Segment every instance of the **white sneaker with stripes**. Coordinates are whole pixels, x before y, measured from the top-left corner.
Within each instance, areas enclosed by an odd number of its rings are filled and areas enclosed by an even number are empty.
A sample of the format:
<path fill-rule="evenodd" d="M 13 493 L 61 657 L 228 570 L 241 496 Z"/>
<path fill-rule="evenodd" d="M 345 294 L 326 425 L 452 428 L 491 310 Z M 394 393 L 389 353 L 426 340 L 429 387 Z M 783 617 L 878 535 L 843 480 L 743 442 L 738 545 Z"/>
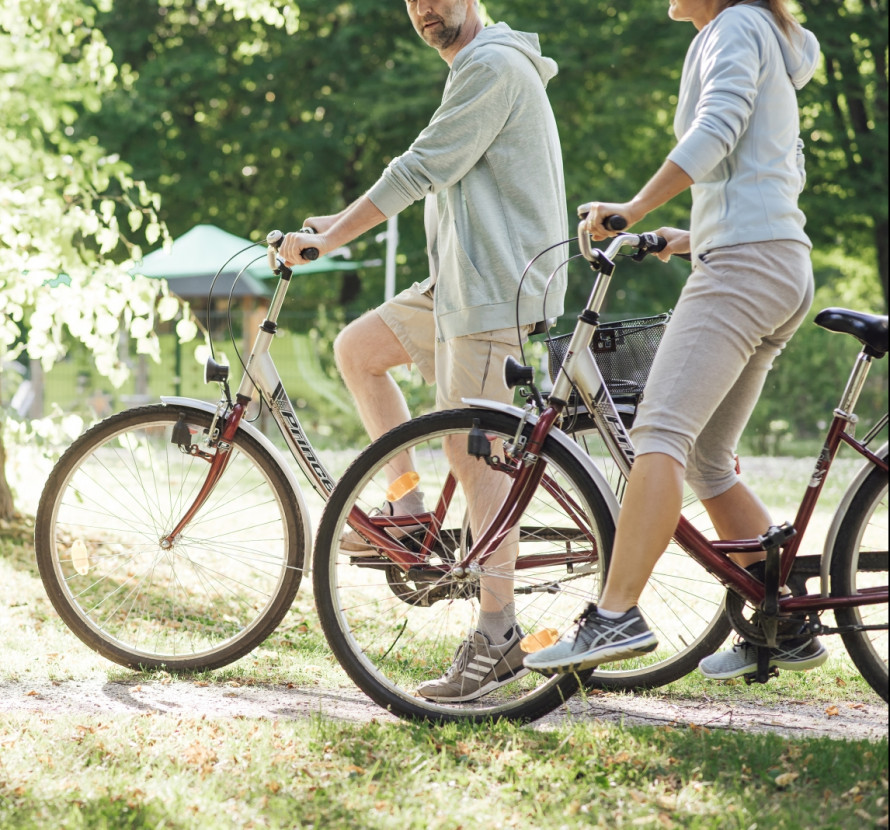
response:
<path fill-rule="evenodd" d="M 474 629 L 457 650 L 453 663 L 443 677 L 423 683 L 416 689 L 419 695 L 433 701 L 454 702 L 467 702 L 480 698 L 499 687 L 528 673 L 523 666 L 524 653 L 519 646 L 523 631 L 515 624 L 508 641 L 495 646 L 483 632 Z"/>

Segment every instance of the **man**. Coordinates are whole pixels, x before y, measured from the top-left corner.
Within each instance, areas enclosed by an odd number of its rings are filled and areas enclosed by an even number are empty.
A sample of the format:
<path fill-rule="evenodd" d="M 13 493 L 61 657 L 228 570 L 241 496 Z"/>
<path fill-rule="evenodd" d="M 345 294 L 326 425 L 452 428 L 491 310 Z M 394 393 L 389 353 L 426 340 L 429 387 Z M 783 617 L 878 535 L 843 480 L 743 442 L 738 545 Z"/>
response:
<path fill-rule="evenodd" d="M 426 381 L 437 385 L 437 409 L 461 408 L 463 398 L 478 397 L 512 403 L 513 394 L 504 382 L 502 368 L 506 355 L 518 355 L 518 347 L 537 322 L 563 313 L 564 273 L 561 269 L 544 297 L 547 280 L 563 258 L 557 250 L 540 257 L 525 278 L 517 309 L 518 280 L 529 261 L 544 248 L 567 237 L 565 197 L 558 131 L 544 87 L 557 72 L 556 63 L 540 54 L 537 35 L 515 32 L 503 23 L 484 28 L 476 0 L 405 0 L 414 29 L 451 67 L 441 104 L 429 123 L 405 153 L 394 159 L 368 192 L 339 214 L 306 219 L 317 234 L 288 233 L 280 250 L 287 262 L 302 264 L 301 250 L 314 246 L 322 255 L 345 244 L 423 197 L 431 276 L 346 327 L 335 342 L 335 356 L 346 386 L 355 398 L 360 416 L 372 440 L 410 418 L 404 397 L 387 370 L 414 363 Z M 510 579 L 483 578 L 478 626 L 444 678 L 422 684 L 418 693 L 432 699 L 459 701 L 476 699 L 524 670 Z M 467 455 L 465 446 L 446 448 L 451 465 L 467 496 L 473 527 L 481 527 L 485 509 L 500 501 L 489 470 Z M 422 493 L 416 489 L 383 507 L 390 515 L 410 515 L 424 510 Z M 508 538 L 487 565 L 509 572 L 515 558 L 516 538 Z M 345 534 L 340 546 L 354 557 L 374 553 L 356 533 Z M 407 456 L 393 463 L 393 480 L 412 469 Z"/>

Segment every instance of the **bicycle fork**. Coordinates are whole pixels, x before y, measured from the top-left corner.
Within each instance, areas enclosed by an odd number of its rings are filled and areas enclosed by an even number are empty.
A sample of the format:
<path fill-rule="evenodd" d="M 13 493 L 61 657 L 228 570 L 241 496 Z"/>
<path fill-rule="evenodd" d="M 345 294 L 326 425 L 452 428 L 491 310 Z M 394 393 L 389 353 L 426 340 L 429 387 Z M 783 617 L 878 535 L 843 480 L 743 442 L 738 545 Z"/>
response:
<path fill-rule="evenodd" d="M 159 540 L 160 547 L 165 550 L 172 548 L 179 536 L 208 499 L 222 475 L 231 457 L 232 443 L 236 434 L 247 405 L 239 399 L 226 418 L 222 432 L 217 442 L 217 451 L 212 458 L 206 478 L 192 505 L 188 508 L 174 528 Z M 177 429 L 183 421 L 182 415 L 174 428 L 173 441 L 183 447 L 182 436 L 177 435 Z"/>
<path fill-rule="evenodd" d="M 481 567 L 492 556 L 519 521 L 529 504 L 544 475 L 545 465 L 539 457 L 545 440 L 560 413 L 555 407 L 549 407 L 542 413 L 516 459 L 515 463 L 521 465 L 514 481 L 503 503 L 492 521 L 462 559 L 452 570 L 454 577 L 461 578 L 469 574 L 470 563 L 475 562 Z M 478 422 L 469 436 L 468 452 L 489 463 L 490 445 L 483 433 L 477 432 Z M 517 431 L 516 444 L 520 441 L 524 420 Z"/>

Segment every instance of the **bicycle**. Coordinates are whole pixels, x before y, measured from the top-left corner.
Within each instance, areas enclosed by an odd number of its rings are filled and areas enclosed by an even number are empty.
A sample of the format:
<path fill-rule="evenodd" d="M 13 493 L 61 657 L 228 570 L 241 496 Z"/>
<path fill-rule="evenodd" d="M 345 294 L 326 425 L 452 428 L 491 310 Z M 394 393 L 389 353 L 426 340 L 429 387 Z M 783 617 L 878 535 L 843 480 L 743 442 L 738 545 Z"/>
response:
<path fill-rule="evenodd" d="M 831 308 L 816 316 L 818 326 L 854 335 L 863 343 L 794 523 L 770 529 L 757 539 L 712 542 L 684 515 L 674 537 L 684 554 L 677 567 L 661 561 L 640 602 L 661 645 L 651 654 L 572 675 L 519 674 L 476 700 L 451 703 L 426 699 L 415 691 L 422 681 L 442 676 L 476 618 L 484 578 L 512 580 L 518 622 L 527 636 L 522 646 L 529 651 L 553 642 L 597 595 L 609 561 L 619 500 L 600 469 L 560 426 L 583 416 L 597 432 L 624 478 L 633 463 L 633 447 L 627 431 L 628 405 L 615 406 L 623 384 L 606 381 L 592 347 L 601 328 L 600 313 L 621 249 L 630 247 L 636 260 L 662 248 L 665 242 L 652 233 L 619 235 L 603 250 L 592 248 L 589 236 L 579 228 L 580 252 L 596 274 L 589 299 L 573 332 L 556 355 L 553 387 L 546 402 L 535 385 L 532 369 L 509 359 L 504 372 L 509 385 L 530 389 L 525 408 L 467 399 L 467 409 L 435 413 L 401 425 L 369 446 L 342 475 L 324 511 L 315 540 L 313 579 L 317 610 L 329 645 L 351 679 L 377 703 L 404 718 L 434 720 L 508 718 L 527 722 L 555 709 L 583 686 L 625 689 L 657 687 L 685 675 L 722 644 L 733 628 L 761 649 L 758 668 L 748 679 L 764 682 L 769 678 L 767 649 L 785 636 L 778 625 L 780 615 L 803 617 L 811 634 L 840 633 L 853 661 L 868 683 L 887 700 L 887 444 L 875 451 L 868 447 L 888 424 L 885 413 L 860 442 L 852 436 L 855 405 L 871 362 L 887 352 L 887 317 Z M 849 445 L 865 462 L 840 503 L 821 556 L 796 555 L 830 466 L 841 444 Z M 467 521 L 468 505 L 447 464 L 447 450 L 458 440 L 496 478 L 491 505 L 475 536 Z M 392 518 L 374 510 L 397 486 L 386 473 L 389 460 L 408 451 L 414 456 L 416 479 L 408 484 L 423 489 L 427 513 Z M 373 555 L 358 558 L 340 550 L 340 537 L 350 526 L 368 541 Z M 760 576 L 733 563 L 729 553 L 767 552 Z M 503 543 L 515 545 L 515 564 L 506 568 L 496 553 Z M 624 341 L 620 325 L 607 336 L 614 350 Z M 806 581 L 819 576 L 820 591 L 807 594 Z M 820 620 L 828 609 L 836 615 L 835 627 Z M 792 584 L 793 596 L 779 596 L 780 585 Z"/>
<path fill-rule="evenodd" d="M 326 499 L 335 484 L 303 430 L 269 352 L 293 272 L 275 253 L 284 235 L 275 230 L 267 236 L 269 266 L 278 279 L 266 319 L 260 325 L 233 402 L 226 367 L 210 356 L 205 367 L 205 381 L 219 383 L 221 394 L 217 404 L 184 397 L 161 397 L 161 402 L 114 414 L 83 433 L 58 460 L 43 489 L 36 517 L 35 545 L 40 574 L 52 604 L 65 623 L 85 644 L 112 661 L 128 667 L 191 670 L 219 668 L 250 652 L 278 626 L 296 595 L 311 548 L 310 516 L 299 482 L 278 448 L 244 417 L 256 394 L 267 405 L 289 452 L 315 491 Z M 307 259 L 317 256 L 316 249 L 306 249 Z"/>

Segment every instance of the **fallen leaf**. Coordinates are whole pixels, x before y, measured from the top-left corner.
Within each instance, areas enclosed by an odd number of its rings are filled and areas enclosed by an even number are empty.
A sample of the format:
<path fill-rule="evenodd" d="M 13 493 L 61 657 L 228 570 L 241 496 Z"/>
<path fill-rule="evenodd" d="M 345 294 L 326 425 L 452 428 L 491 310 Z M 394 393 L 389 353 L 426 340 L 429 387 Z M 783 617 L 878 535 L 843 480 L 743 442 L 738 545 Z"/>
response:
<path fill-rule="evenodd" d="M 835 705 L 831 705 L 825 709 L 825 714 L 829 717 L 834 717 L 839 715 L 839 708 Z"/>
<path fill-rule="evenodd" d="M 780 788 L 785 788 L 792 784 L 799 776 L 799 773 L 793 772 L 779 774 L 775 779 L 776 786 Z"/>
<path fill-rule="evenodd" d="M 844 687 L 847 685 L 846 681 L 841 678 L 842 677 L 837 676 L 836 678 L 835 676 L 835 681 L 836 685 L 840 687 Z"/>

